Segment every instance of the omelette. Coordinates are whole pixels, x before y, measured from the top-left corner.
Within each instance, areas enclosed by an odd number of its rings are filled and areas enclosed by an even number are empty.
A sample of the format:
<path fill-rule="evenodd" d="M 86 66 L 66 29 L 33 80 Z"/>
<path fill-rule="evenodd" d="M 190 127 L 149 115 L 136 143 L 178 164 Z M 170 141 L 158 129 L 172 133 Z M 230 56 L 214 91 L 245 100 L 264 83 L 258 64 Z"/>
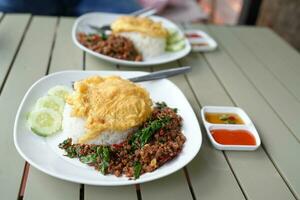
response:
<path fill-rule="evenodd" d="M 166 28 L 164 28 L 162 24 L 160 22 L 156 22 L 146 17 L 123 16 L 122 16 L 116 20 L 112 23 L 111 27 L 113 32 L 115 33 L 128 32 L 136 32 L 140 33 L 144 35 L 161 38 L 165 38 L 168 36 L 168 32 Z"/>
<path fill-rule="evenodd" d="M 102 133 L 106 131 L 111 131 L 111 133 L 118 132 L 122 132 L 137 127 L 146 121 L 150 116 L 152 112 L 152 101 L 147 91 L 140 86 L 130 81 L 117 76 L 102 77 L 98 76 L 92 76 L 74 83 L 74 92 L 66 98 L 66 102 L 72 107 L 71 115 L 74 117 L 82 118 L 86 119 L 85 123 L 86 133 L 81 136 L 78 141 L 80 143 L 87 143 L 92 140 L 97 138 Z"/>

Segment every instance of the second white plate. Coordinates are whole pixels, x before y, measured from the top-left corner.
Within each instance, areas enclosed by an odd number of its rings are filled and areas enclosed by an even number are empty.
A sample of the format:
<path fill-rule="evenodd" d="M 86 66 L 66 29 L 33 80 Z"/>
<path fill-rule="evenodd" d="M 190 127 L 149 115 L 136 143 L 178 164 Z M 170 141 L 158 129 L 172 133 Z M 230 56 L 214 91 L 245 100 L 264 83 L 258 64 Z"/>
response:
<path fill-rule="evenodd" d="M 90 13 L 83 15 L 76 20 L 73 27 L 72 34 L 72 38 L 74 43 L 81 49 L 88 53 L 106 61 L 118 64 L 132 66 L 138 66 L 138 67 L 161 64 L 173 61 L 181 58 L 187 55 L 191 50 L 191 46 L 187 39 L 185 39 L 185 48 L 179 51 L 175 52 L 166 52 L 162 55 L 147 59 L 143 61 L 130 61 L 118 59 L 108 56 L 99 53 L 91 50 L 80 44 L 76 37 L 77 33 L 81 32 L 90 33 L 96 32 L 90 28 L 89 25 L 92 25 L 100 27 L 104 25 L 110 24 L 122 15 L 117 14 L 105 13 L 96 12 L 98 13 Z M 150 16 L 151 19 L 162 23 L 164 27 L 169 28 L 176 29 L 180 34 L 184 35 L 177 25 L 165 18 L 157 16 Z"/>

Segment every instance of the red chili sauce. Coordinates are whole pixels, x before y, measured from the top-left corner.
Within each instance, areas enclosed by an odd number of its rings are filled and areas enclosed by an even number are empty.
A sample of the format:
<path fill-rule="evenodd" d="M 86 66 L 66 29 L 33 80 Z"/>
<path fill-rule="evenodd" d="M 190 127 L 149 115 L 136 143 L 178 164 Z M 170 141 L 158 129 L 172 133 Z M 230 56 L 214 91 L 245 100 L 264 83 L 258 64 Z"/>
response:
<path fill-rule="evenodd" d="M 210 131 L 213 137 L 217 143 L 224 145 L 256 145 L 256 142 L 254 137 L 249 131 L 245 130 L 234 130 L 220 129 L 216 129 Z"/>
<path fill-rule="evenodd" d="M 202 36 L 196 33 L 186 33 L 186 35 L 185 33 L 186 37 L 191 38 L 202 38 Z"/>

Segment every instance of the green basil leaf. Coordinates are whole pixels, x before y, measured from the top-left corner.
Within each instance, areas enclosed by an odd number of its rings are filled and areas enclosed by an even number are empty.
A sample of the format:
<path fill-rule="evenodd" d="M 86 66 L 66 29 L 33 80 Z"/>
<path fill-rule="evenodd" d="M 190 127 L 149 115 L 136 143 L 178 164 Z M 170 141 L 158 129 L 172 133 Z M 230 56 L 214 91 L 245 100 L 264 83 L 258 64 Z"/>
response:
<path fill-rule="evenodd" d="M 134 178 L 137 179 L 140 177 L 142 167 L 141 163 L 137 161 L 137 162 L 134 163 Z"/>

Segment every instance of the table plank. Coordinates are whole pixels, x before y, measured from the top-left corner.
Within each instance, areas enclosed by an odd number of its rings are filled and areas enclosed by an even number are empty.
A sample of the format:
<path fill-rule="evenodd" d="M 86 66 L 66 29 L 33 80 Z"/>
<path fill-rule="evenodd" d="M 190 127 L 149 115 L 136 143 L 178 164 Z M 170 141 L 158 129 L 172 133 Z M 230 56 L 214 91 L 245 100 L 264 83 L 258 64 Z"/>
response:
<path fill-rule="evenodd" d="M 32 83 L 45 74 L 47 68 L 47 64 L 50 53 L 50 47 L 52 43 L 54 26 L 55 26 L 55 19 L 51 18 L 38 17 L 33 19 L 17 56 L 2 92 L 0 99 L 0 106 L 1 114 L 0 118 L 1 122 L 1 132 L 6 134 L 1 134 L 0 145 L 1 150 L 0 153 L 1 161 L 0 172 L 0 185 L 1 183 L 0 191 L 3 199 L 16 199 L 18 192 L 22 175 L 24 165 L 24 161 L 16 151 L 13 142 L 13 123 L 17 109 L 22 98 L 26 91 Z M 39 37 L 41 33 L 44 37 Z M 39 55 L 37 56 L 31 56 L 33 55 Z"/>
<path fill-rule="evenodd" d="M 85 185 L 84 199 L 87 200 L 97 200 L 101 199 L 116 200 L 121 200 L 119 199 L 126 200 L 132 200 L 137 199 L 136 191 L 134 186 L 123 186 L 111 187 L 91 186 Z"/>
<path fill-rule="evenodd" d="M 87 53 L 85 53 L 85 69 L 88 70 L 96 70 L 94 71 L 101 70 L 117 70 L 116 65 L 103 60 Z"/>
<path fill-rule="evenodd" d="M 283 85 L 273 73 L 270 73 L 269 69 L 264 67 L 263 62 L 267 63 L 270 62 L 272 63 L 282 59 L 277 56 L 278 58 L 265 56 L 258 59 L 256 57 L 253 50 L 247 51 L 247 47 L 240 48 L 239 46 L 235 46 L 235 48 L 231 48 L 232 55 L 236 57 L 236 61 L 242 69 L 246 73 L 252 84 L 256 86 L 260 92 L 262 96 L 264 96 L 269 103 L 284 122 L 292 131 L 292 132 L 300 143 L 300 126 L 298 118 L 298 115 L 300 111 L 300 103 L 299 99 L 295 98 L 294 94 L 289 91 L 290 86 Z M 292 74 L 289 78 L 289 82 L 294 84 L 299 90 L 300 81 L 299 77 L 300 73 L 296 73 L 291 70 L 287 70 L 287 64 L 283 65 L 277 65 L 278 69 L 280 67 L 282 71 L 287 71 Z M 236 40 L 236 37 L 232 36 L 232 31 L 236 35 L 243 35 L 244 33 L 248 33 L 249 28 L 245 29 L 234 29 L 227 34 L 230 38 L 228 39 L 234 40 L 234 37 L 237 44 L 239 40 Z M 248 36 L 247 38 L 242 37 L 242 41 L 248 40 Z M 261 34 L 256 34 L 256 37 L 259 39 Z M 267 42 L 260 41 L 261 44 L 267 44 Z M 270 52 L 264 54 L 267 55 L 274 52 Z M 245 52 L 249 52 L 251 53 L 246 54 Z M 300 64 L 298 63 L 299 68 L 300 70 Z M 265 49 L 264 52 L 269 51 Z M 298 54 L 299 59 L 300 61 L 300 57 Z M 237 33 L 234 32 L 238 31 Z"/>
<path fill-rule="evenodd" d="M 22 41 L 22 37 L 23 37 L 25 33 L 26 27 L 29 23 L 30 15 L 26 14 L 8 14 L 1 20 L 0 27 L 0 36 L 1 34 L 0 43 L 1 46 L 0 51 L 0 86 L 2 85 L 1 83 L 4 82 L 6 75 L 9 71 L 11 65 Z"/>
<path fill-rule="evenodd" d="M 63 70 L 82 70 L 83 68 L 83 51 L 82 51 L 73 43 L 71 35 L 72 28 L 75 21 L 75 19 L 74 18 L 66 17 L 62 17 L 59 22 L 57 32 L 55 44 L 50 67 L 49 72 L 50 73 Z"/>
<path fill-rule="evenodd" d="M 273 199 L 277 196 L 277 199 L 286 199 L 291 196 L 285 184 L 277 172 L 272 163 L 268 158 L 263 149 L 259 148 L 256 152 L 233 152 L 227 151 L 225 154 L 245 194 L 248 199 L 268 199 L 268 197 Z M 193 73 L 188 74 L 188 79 L 190 82 L 201 105 L 216 105 L 233 106 L 233 103 L 224 90 L 222 86 L 209 68 L 210 67 L 206 64 L 199 67 L 193 67 Z M 181 61 L 185 64 L 195 66 L 199 63 L 204 62 L 204 57 L 200 55 L 190 55 Z M 261 190 L 262 184 L 264 184 L 264 190 Z M 266 184 L 267 181 L 270 184 Z M 277 195 L 274 195 L 276 191 Z"/>
<path fill-rule="evenodd" d="M 144 200 L 161 199 L 166 199 L 179 200 L 186 199 L 184 200 L 192 199 L 192 196 L 187 182 L 185 176 L 183 169 L 180 170 L 166 177 L 153 181 L 141 184 L 141 189 L 142 199 Z"/>
<path fill-rule="evenodd" d="M 300 99 L 300 78 L 299 80 L 300 72 L 300 59 L 299 52 L 290 46 L 290 45 L 269 29 L 265 28 L 254 29 L 247 27 L 239 27 L 232 29 L 233 34 L 234 34 L 244 42 L 244 43 L 260 61 L 264 66 L 267 69 L 274 74 L 274 76 L 284 84 L 288 90 L 296 96 L 299 101 Z"/>
<path fill-rule="evenodd" d="M 64 70 L 83 70 L 83 52 L 73 44 L 70 36 L 71 34 L 72 26 L 75 20 L 72 18 L 62 17 L 59 21 L 57 29 L 54 48 L 52 53 L 50 66 L 49 71 L 50 73 L 59 71 Z M 39 171 L 32 167 L 30 167 L 29 174 L 27 182 L 25 195 L 25 199 L 41 199 L 45 200 L 49 199 L 78 199 L 79 195 L 80 185 L 78 184 L 65 181 L 49 176 Z"/>
<path fill-rule="evenodd" d="M 279 168 L 282 176 L 290 183 L 289 185 L 297 196 L 298 195 L 299 183 L 299 177 L 295 177 L 295 175 L 300 163 L 296 156 L 299 154 L 299 145 L 286 126 L 285 126 L 265 100 L 247 79 L 229 55 L 224 50 L 221 44 L 218 50 L 214 52 L 205 54 L 205 58 L 208 62 L 219 80 L 223 83 L 223 86 L 230 95 L 235 104 L 245 109 L 246 111 L 254 121 L 262 139 L 263 145 L 271 159 L 275 164 L 276 168 Z M 259 188 L 266 188 L 265 183 Z M 262 183 L 264 182 L 256 182 L 256 184 Z M 257 169 L 256 173 L 261 170 Z M 234 79 L 231 77 L 239 77 Z M 204 28 L 199 26 L 198 26 L 198 28 Z M 274 190 L 272 190 L 274 197 Z"/>

